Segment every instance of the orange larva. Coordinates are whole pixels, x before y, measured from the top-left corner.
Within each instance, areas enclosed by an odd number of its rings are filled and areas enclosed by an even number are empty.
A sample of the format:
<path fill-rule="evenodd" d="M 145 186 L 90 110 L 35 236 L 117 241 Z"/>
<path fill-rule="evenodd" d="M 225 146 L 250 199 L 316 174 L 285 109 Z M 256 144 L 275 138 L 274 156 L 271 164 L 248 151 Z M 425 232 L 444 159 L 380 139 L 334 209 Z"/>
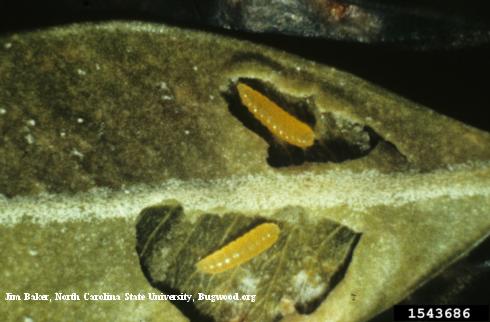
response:
<path fill-rule="evenodd" d="M 302 148 L 306 148 L 312 146 L 314 142 L 315 136 L 311 127 L 305 123 L 299 120 L 284 110 L 264 95 L 243 83 L 238 83 L 237 88 L 241 101 L 247 108 L 273 135 L 290 144 Z"/>
<path fill-rule="evenodd" d="M 252 229 L 243 235 L 201 260 L 196 265 L 198 270 L 205 273 L 213 274 L 220 273 L 233 268 L 246 262 L 270 248 L 278 239 L 280 231 L 278 225 L 271 223 L 264 223 Z"/>

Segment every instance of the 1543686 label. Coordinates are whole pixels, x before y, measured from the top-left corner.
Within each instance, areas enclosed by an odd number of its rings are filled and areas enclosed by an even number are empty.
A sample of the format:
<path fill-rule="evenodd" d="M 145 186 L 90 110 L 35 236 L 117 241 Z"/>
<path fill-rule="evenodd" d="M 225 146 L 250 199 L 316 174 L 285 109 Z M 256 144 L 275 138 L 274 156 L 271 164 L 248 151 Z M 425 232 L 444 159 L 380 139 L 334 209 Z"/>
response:
<path fill-rule="evenodd" d="M 394 305 L 394 321 L 489 321 L 489 305 Z"/>

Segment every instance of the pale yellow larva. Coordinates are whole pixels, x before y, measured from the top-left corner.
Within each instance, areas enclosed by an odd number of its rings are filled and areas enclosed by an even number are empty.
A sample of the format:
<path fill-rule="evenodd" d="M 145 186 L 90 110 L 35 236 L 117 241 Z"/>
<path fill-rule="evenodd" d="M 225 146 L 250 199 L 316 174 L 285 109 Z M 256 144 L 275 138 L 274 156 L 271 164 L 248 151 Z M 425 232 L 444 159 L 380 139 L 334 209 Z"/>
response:
<path fill-rule="evenodd" d="M 250 260 L 254 257 L 260 254 L 272 246 L 278 239 L 280 232 L 279 225 L 272 223 L 263 223 L 252 229 L 246 233 L 198 262 L 196 266 L 199 271 L 210 274 L 220 273 L 233 268 Z"/>
<path fill-rule="evenodd" d="M 290 144 L 304 149 L 314 145 L 315 136 L 314 132 L 310 126 L 294 117 L 264 95 L 244 83 L 238 83 L 237 88 L 240 98 L 243 104 L 274 136 Z"/>

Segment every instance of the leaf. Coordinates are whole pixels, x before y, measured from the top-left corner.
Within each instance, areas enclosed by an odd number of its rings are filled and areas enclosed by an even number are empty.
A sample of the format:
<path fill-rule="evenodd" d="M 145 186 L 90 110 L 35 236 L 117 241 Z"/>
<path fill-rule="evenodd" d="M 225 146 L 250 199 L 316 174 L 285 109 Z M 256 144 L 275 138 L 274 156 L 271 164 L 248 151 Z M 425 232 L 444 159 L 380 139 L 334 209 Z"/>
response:
<path fill-rule="evenodd" d="M 360 235 L 348 228 L 328 219 L 314 220 L 301 207 L 289 207 L 279 210 L 269 218 L 258 216 L 247 216 L 237 213 L 227 213 L 222 215 L 206 213 L 192 217 L 184 213 L 180 205 L 173 202 L 156 205 L 145 209 L 141 212 L 137 225 L 137 250 L 143 270 L 151 283 L 162 291 L 172 294 L 183 292 L 193 295 L 195 306 L 201 315 L 211 317 L 216 321 L 226 321 L 236 319 L 243 321 L 273 321 L 297 307 L 302 312 L 312 312 L 342 277 Z M 249 261 L 222 273 L 214 274 L 204 273 L 196 270 L 196 264 L 200 259 L 224 246 L 262 222 L 275 222 L 280 228 L 279 240 L 269 249 Z M 256 295 L 256 301 L 215 301 L 199 300 L 199 293 L 208 294 L 247 294 Z"/>

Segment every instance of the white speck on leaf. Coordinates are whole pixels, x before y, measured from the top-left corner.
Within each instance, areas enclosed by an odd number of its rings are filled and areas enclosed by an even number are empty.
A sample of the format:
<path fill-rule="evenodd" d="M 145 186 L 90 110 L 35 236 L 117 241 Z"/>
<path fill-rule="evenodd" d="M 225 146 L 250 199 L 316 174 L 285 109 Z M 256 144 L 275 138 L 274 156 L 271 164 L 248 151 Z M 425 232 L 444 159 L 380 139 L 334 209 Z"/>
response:
<path fill-rule="evenodd" d="M 33 144 L 35 141 L 33 136 L 29 133 L 30 134 L 25 135 L 25 137 L 24 137 L 28 144 Z"/>
<path fill-rule="evenodd" d="M 71 151 L 71 155 L 73 155 L 80 158 L 81 159 L 85 158 L 84 157 L 84 154 L 79 151 L 75 148 Z"/>
<path fill-rule="evenodd" d="M 168 86 L 167 86 L 166 82 L 162 81 L 158 83 L 158 85 L 161 90 L 169 90 Z"/>

